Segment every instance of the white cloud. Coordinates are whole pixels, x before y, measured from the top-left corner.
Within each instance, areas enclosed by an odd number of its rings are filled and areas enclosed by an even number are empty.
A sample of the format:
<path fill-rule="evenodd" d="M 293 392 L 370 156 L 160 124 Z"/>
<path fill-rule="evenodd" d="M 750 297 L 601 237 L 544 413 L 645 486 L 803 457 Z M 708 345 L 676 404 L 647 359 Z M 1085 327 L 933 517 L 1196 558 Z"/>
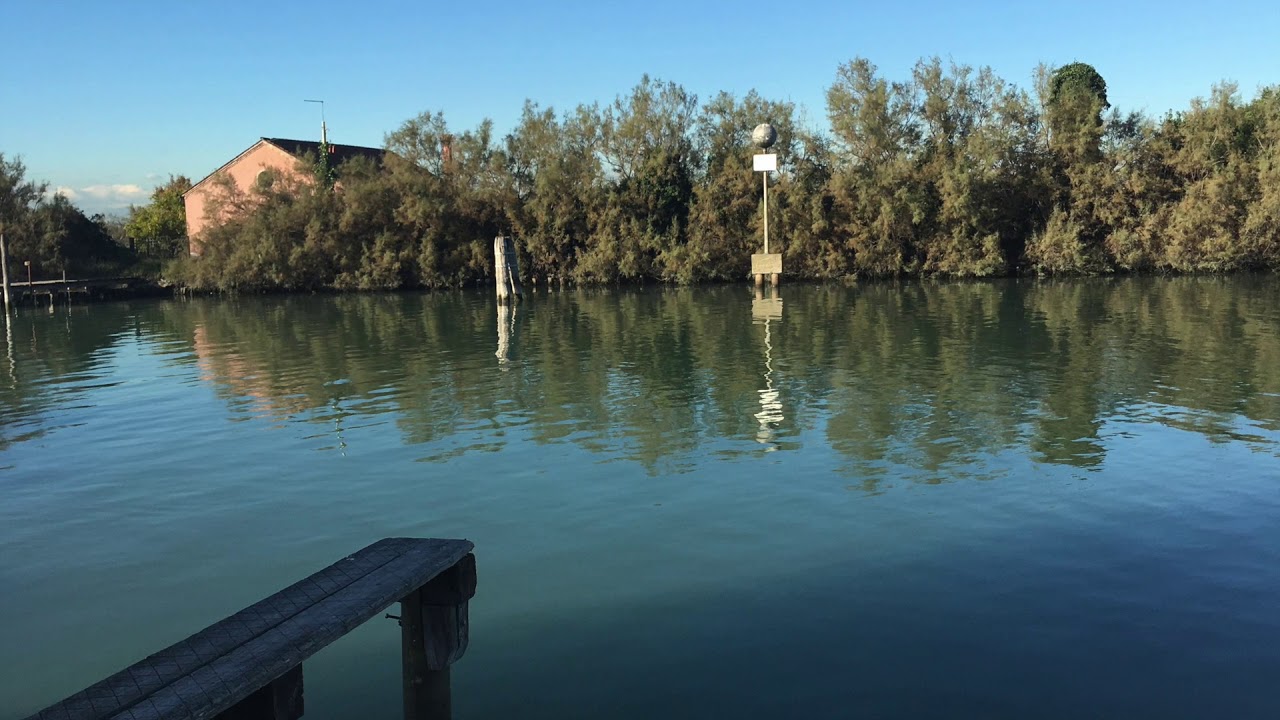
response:
<path fill-rule="evenodd" d="M 102 202 L 130 202 L 144 198 L 148 195 L 148 191 L 135 184 L 114 184 L 112 185 L 94 185 L 81 188 L 76 192 L 86 197 Z"/>
<path fill-rule="evenodd" d="M 100 212 L 117 212 L 122 211 L 135 204 L 145 204 L 150 195 L 150 191 L 136 184 L 98 184 L 76 188 L 58 188 L 55 192 L 63 194 L 73 201 L 85 212 L 89 214 Z"/>
<path fill-rule="evenodd" d="M 46 198 L 61 195 L 76 205 L 87 214 L 102 212 L 108 213 L 126 210 L 132 205 L 145 204 L 150 196 L 150 191 L 137 184 L 129 183 L 125 184 L 98 184 L 76 188 L 65 186 L 58 186 L 46 191 Z"/>

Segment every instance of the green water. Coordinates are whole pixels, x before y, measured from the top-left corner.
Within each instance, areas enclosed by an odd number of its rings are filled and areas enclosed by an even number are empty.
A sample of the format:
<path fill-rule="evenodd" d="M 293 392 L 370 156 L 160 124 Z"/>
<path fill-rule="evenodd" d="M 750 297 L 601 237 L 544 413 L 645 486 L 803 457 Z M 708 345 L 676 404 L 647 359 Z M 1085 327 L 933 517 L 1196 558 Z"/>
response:
<path fill-rule="evenodd" d="M 780 300 L 755 301 L 746 287 L 538 293 L 501 318 L 490 293 L 219 299 L 102 304 L 16 314 L 0 351 L 0 719 L 22 717 L 386 535 L 466 537 L 476 542 L 481 587 L 472 605 L 472 647 L 453 672 L 457 717 L 1273 718 L 1280 715 L 1280 323 L 1280 282 L 1274 277 L 783 287 Z M 398 627 L 376 619 L 306 663 L 307 718 L 396 717 L 399 712 Z"/>

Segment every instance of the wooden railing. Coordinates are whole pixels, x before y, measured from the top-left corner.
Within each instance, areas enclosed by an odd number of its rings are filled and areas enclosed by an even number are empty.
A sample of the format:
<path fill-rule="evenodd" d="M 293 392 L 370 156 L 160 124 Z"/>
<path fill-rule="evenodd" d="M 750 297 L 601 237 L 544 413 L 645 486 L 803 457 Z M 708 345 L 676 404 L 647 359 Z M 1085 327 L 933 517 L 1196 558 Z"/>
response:
<path fill-rule="evenodd" d="M 406 720 L 441 720 L 451 717 L 449 666 L 464 655 L 468 640 L 468 601 L 475 593 L 476 575 L 472 543 L 465 540 L 390 538 L 378 542 L 41 711 L 28 720 L 191 720 L 196 719 L 293 720 L 303 715 L 302 661 L 395 603 L 400 601 L 405 714 Z"/>

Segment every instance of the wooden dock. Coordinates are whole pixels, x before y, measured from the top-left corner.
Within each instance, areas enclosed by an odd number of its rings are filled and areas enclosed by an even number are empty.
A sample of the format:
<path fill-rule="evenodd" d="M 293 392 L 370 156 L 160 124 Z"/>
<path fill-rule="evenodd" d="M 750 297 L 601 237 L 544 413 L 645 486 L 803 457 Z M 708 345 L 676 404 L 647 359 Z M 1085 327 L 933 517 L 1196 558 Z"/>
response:
<path fill-rule="evenodd" d="M 466 540 L 390 538 L 375 543 L 249 607 L 41 711 L 27 720 L 191 720 L 198 719 L 293 720 L 302 716 L 302 661 L 395 603 L 401 602 L 405 718 L 413 720 L 441 720 L 451 716 L 449 666 L 464 654 L 468 638 L 468 600 L 475 594 L 476 578 L 473 544 Z"/>
<path fill-rule="evenodd" d="M 45 304 L 52 305 L 60 298 L 70 302 L 74 295 L 85 298 L 100 297 L 120 293 L 133 292 L 149 284 L 145 279 L 131 277 L 48 280 L 29 282 L 9 282 L 14 301 L 20 304 Z"/>

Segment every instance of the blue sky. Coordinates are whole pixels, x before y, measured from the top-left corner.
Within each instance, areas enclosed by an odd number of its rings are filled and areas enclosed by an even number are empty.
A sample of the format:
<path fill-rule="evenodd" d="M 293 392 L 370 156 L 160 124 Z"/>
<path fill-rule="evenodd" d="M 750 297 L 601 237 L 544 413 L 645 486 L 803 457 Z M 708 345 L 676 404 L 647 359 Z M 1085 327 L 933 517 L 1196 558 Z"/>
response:
<path fill-rule="evenodd" d="M 868 57 L 889 79 L 905 79 L 918 58 L 936 55 L 973 66 L 989 65 L 1002 77 L 1029 89 L 1036 63 L 1090 62 L 1107 79 L 1112 105 L 1157 114 L 1185 107 L 1221 79 L 1235 80 L 1248 98 L 1262 85 L 1280 83 L 1280 2 L 934 2 L 630 2 L 384 2 L 211 2 L 0 0 L 4 63 L 0 63 L 0 153 L 23 157 L 30 177 L 64 188 L 85 211 L 113 210 L 145 200 L 151 188 L 175 173 L 201 178 L 263 136 L 319 138 L 319 110 L 303 99 L 323 98 L 332 141 L 379 146 L 385 134 L 419 112 L 443 110 L 452 127 L 462 129 L 492 117 L 500 135 L 512 127 L 526 98 L 563 110 L 584 102 L 607 101 L 630 89 L 644 73 L 677 82 L 704 99 L 723 89 L 740 95 L 753 88 L 765 95 L 805 106 L 810 123 L 825 128 L 824 94 L 840 64 L 856 56 Z"/>

